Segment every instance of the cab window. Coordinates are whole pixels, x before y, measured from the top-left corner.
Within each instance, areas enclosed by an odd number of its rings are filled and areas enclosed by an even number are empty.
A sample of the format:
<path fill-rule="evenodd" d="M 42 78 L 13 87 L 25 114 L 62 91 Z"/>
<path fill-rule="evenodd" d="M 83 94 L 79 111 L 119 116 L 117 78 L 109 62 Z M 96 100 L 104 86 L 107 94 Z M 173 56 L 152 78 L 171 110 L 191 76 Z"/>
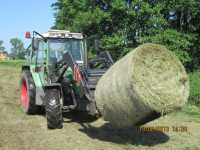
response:
<path fill-rule="evenodd" d="M 38 55 L 37 58 L 37 64 L 43 64 L 45 61 L 45 42 L 43 41 L 39 41 L 38 49 L 37 52 L 38 50 L 37 55 Z"/>
<path fill-rule="evenodd" d="M 61 60 L 63 55 L 65 54 L 63 53 L 69 52 L 71 53 L 74 60 L 77 61 L 82 61 L 82 57 L 83 49 L 82 41 L 78 39 L 53 39 L 49 40 L 49 50 L 50 50 L 49 52 L 50 62 L 57 62 Z"/>

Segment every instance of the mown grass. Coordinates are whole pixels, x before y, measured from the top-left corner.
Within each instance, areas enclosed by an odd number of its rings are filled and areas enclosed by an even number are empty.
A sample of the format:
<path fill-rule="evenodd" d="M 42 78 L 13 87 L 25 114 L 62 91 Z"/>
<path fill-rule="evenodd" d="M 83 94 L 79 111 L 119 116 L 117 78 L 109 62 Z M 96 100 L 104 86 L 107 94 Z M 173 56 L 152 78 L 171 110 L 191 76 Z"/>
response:
<path fill-rule="evenodd" d="M 113 129 L 102 120 L 100 119 L 93 122 L 87 122 L 79 116 L 68 117 L 64 118 L 64 128 L 60 130 L 48 130 L 46 126 L 46 120 L 45 116 L 37 115 L 25 115 L 19 104 L 19 92 L 20 67 L 23 63 L 23 61 L 11 61 L 2 63 L 0 62 L 0 131 L 0 150 L 6 149 L 9 150 L 28 150 L 26 149 L 36 150 L 40 149 L 45 150 L 67 149 L 71 150 L 104 150 L 132 150 L 136 149 L 140 150 L 153 149 L 186 149 L 199 149 L 200 125 L 199 119 L 200 115 L 200 108 L 189 104 L 183 108 L 183 110 L 177 113 L 169 114 L 169 116 L 163 117 L 151 122 L 145 126 L 169 126 L 170 128 L 173 126 L 187 126 L 189 132 L 170 132 L 163 133 L 157 132 L 143 133 L 137 132 L 132 129 L 117 130 Z"/>
<path fill-rule="evenodd" d="M 0 60 L 0 65 L 4 66 L 8 66 L 19 67 L 23 65 L 26 61 L 27 60 Z"/>

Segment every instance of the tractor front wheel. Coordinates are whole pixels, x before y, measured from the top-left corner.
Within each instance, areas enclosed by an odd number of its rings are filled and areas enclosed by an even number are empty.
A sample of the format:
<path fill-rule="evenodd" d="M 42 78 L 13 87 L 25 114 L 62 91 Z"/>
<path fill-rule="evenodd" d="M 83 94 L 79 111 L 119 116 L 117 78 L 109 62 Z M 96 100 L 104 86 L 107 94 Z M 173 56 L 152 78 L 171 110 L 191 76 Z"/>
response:
<path fill-rule="evenodd" d="M 49 89 L 45 91 L 45 99 L 46 103 L 45 106 L 47 121 L 47 127 L 50 129 L 59 129 L 63 127 L 63 122 L 62 111 L 60 101 L 60 91 L 57 89 Z"/>

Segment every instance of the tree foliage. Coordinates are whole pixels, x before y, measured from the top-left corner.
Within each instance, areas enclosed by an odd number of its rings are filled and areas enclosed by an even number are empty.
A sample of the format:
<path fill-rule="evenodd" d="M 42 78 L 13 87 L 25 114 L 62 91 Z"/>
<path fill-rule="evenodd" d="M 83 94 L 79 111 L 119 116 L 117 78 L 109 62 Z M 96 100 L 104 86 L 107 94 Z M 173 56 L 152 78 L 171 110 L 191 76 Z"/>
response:
<path fill-rule="evenodd" d="M 3 47 L 3 42 L 4 41 L 0 40 L 0 51 L 4 51 L 5 49 L 4 45 Z"/>
<path fill-rule="evenodd" d="M 25 50 L 23 42 L 19 39 L 17 38 L 12 38 L 11 40 L 10 38 L 11 50 L 11 54 L 16 58 L 20 59 L 24 59 L 25 57 Z"/>
<path fill-rule="evenodd" d="M 142 43 L 149 42 L 164 44 L 166 46 L 171 50 L 175 52 L 180 59 L 187 67 L 189 69 L 197 68 L 200 64 L 200 56 L 199 52 L 200 38 L 200 0 L 123 0 L 116 0 L 112 1 L 108 0 L 57 0 L 57 2 L 51 5 L 55 10 L 55 16 L 56 20 L 54 28 L 59 29 L 66 29 L 75 32 L 82 32 L 89 37 L 94 36 L 99 38 L 101 50 L 109 50 L 116 59 L 127 53 L 130 49 L 135 47 Z"/>

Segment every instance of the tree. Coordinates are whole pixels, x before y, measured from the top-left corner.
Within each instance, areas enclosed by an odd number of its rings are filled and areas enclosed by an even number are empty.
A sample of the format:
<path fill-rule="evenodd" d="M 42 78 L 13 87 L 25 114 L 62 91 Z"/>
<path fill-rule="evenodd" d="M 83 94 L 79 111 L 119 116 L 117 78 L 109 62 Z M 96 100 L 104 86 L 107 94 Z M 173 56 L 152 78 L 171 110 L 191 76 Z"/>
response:
<path fill-rule="evenodd" d="M 4 45 L 3 47 L 3 42 L 4 41 L 0 40 L 0 51 L 4 51 L 5 49 Z"/>
<path fill-rule="evenodd" d="M 24 59 L 25 57 L 25 50 L 23 42 L 19 39 L 17 38 L 12 38 L 11 40 L 10 38 L 10 43 L 12 47 L 11 48 L 11 54 L 15 56 L 16 58 L 20 59 Z"/>
<path fill-rule="evenodd" d="M 164 45 L 176 53 L 176 54 L 188 69 L 197 68 L 200 64 L 200 55 L 199 51 L 200 47 L 200 0 L 148 0 L 116 0 L 112 1 L 108 0 L 78 0 L 74 1 L 70 0 L 59 0 L 51 6 L 56 10 L 55 16 L 56 20 L 53 28 L 58 29 L 66 29 L 75 32 L 82 32 L 89 37 L 97 37 L 99 38 L 101 50 L 109 50 L 116 60 L 128 52 L 130 49 L 134 48 L 140 44 L 147 42 L 159 43 Z"/>

